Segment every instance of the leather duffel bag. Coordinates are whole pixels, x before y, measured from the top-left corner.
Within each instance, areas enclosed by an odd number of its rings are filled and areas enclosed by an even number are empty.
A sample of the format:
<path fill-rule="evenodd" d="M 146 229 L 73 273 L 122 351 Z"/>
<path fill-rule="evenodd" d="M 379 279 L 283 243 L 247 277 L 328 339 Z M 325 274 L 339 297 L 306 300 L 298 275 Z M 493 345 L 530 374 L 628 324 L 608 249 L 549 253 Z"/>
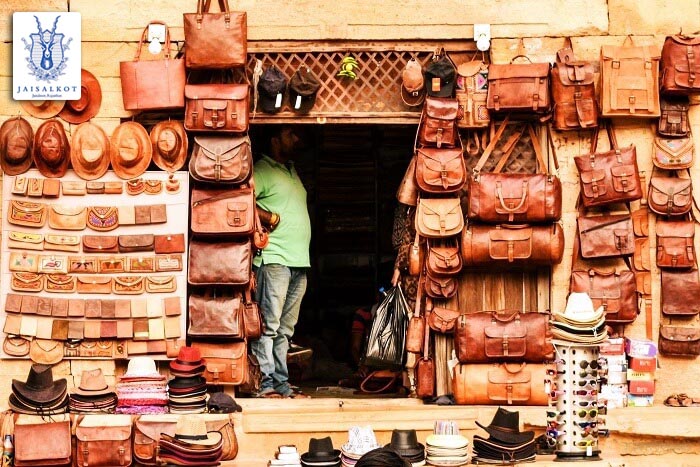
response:
<path fill-rule="evenodd" d="M 220 12 L 209 12 L 211 0 L 198 0 L 197 13 L 183 13 L 183 20 L 186 49 L 185 57 L 187 69 L 225 69 L 245 65 L 247 61 L 247 13 L 243 11 L 231 11 L 227 0 L 218 0 Z"/>
<path fill-rule="evenodd" d="M 192 285 L 245 285 L 249 284 L 252 256 L 252 249 L 250 239 L 246 239 L 242 241 L 212 242 L 206 242 L 195 240 L 190 240 L 189 251 L 188 283 Z"/>
<path fill-rule="evenodd" d="M 691 36 L 680 34 L 666 37 L 661 52 L 660 66 L 661 70 L 660 89 L 661 93 L 667 95 L 688 95 L 700 92 L 700 62 L 698 58 L 700 54 L 700 36 Z"/>
<path fill-rule="evenodd" d="M 631 270 L 625 270 L 603 271 L 592 268 L 586 271 L 582 270 L 573 271 L 571 276 L 570 291 L 587 292 L 592 301 L 595 310 L 602 306 L 605 312 L 605 323 L 610 324 L 629 324 L 635 320 L 639 312 L 635 275 Z"/>
<path fill-rule="evenodd" d="M 224 135 L 205 136 L 201 135 L 194 138 L 194 146 L 189 164 L 189 172 L 193 179 L 200 182 L 227 184 L 241 184 L 247 181 L 252 173 L 253 161 L 250 138 L 246 135 L 242 136 Z"/>
<path fill-rule="evenodd" d="M 113 467 L 130 466 L 132 462 L 132 423 L 130 415 L 85 415 L 77 424 L 75 431 L 76 443 L 75 466 L 88 467 Z"/>
<path fill-rule="evenodd" d="M 244 133 L 248 131 L 249 121 L 249 85 L 233 83 L 215 83 L 211 84 L 185 84 L 185 111 L 184 126 L 187 131 L 193 132 Z"/>
<path fill-rule="evenodd" d="M 458 360 L 462 363 L 482 363 L 498 361 L 513 361 L 538 363 L 554 360 L 554 348 L 551 342 L 552 336 L 549 323 L 550 317 L 549 313 L 495 311 L 462 314 L 457 321 L 454 345 Z"/>
<path fill-rule="evenodd" d="M 550 63 L 532 63 L 526 55 L 518 55 L 512 59 L 509 64 L 489 64 L 488 76 L 487 109 L 494 112 L 530 112 L 539 114 L 548 113 L 551 109 L 551 99 L 549 89 L 549 83 Z M 527 59 L 528 63 L 512 63 L 519 58 Z"/>
<path fill-rule="evenodd" d="M 201 355 L 206 362 L 206 367 L 203 375 L 208 384 L 235 385 L 240 385 L 245 381 L 246 377 L 248 361 L 247 354 L 247 346 L 245 341 L 236 341 L 234 342 L 193 342 L 192 347 L 199 349 Z"/>
<path fill-rule="evenodd" d="M 417 135 L 417 141 L 420 147 L 454 148 L 458 146 L 459 136 L 456 125 L 456 121 L 460 116 L 458 103 L 456 99 L 448 98 L 426 97 Z"/>
<path fill-rule="evenodd" d="M 579 241 L 581 257 L 588 259 L 593 258 L 603 258 L 627 256 L 633 255 L 635 251 L 635 244 L 632 220 L 629 214 L 591 216 L 586 218 L 581 211 L 577 220 L 577 233 Z"/>
<path fill-rule="evenodd" d="M 551 71 L 551 79 L 552 95 L 554 102 L 554 113 L 553 124 L 554 128 L 561 131 L 568 130 L 576 130 L 598 126 L 598 108 L 595 94 L 594 69 L 592 62 L 576 60 L 569 37 L 567 47 L 561 49 L 557 52 L 556 59 Z"/>
<path fill-rule="evenodd" d="M 459 364 L 454 368 L 452 378 L 452 386 L 455 402 L 459 405 L 521 405 L 546 406 L 549 400 L 544 385 L 544 381 L 552 378 L 547 376 L 549 365 L 538 363 L 494 363 L 490 364 Z"/>
<path fill-rule="evenodd" d="M 194 235 L 205 236 L 215 235 L 250 236 L 255 229 L 254 213 L 255 207 L 255 200 L 252 188 L 246 186 L 241 188 L 229 189 L 205 190 L 193 188 L 191 195 L 191 230 Z"/>

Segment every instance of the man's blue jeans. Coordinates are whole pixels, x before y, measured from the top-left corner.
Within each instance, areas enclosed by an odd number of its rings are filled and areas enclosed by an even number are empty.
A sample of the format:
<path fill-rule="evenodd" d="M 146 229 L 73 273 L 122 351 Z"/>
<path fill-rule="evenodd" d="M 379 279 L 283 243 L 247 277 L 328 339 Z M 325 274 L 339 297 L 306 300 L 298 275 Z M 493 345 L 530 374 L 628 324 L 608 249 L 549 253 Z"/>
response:
<path fill-rule="evenodd" d="M 264 264 L 255 269 L 257 283 L 256 298 L 262 314 L 264 325 L 264 332 L 258 340 L 252 341 L 251 347 L 259 362 L 262 375 L 261 393 L 273 390 L 285 396 L 292 393 L 288 380 L 287 355 L 289 347 L 289 342 L 294 332 L 294 328 L 298 320 L 301 303 L 307 285 L 306 268 L 292 268 L 278 264 Z"/>

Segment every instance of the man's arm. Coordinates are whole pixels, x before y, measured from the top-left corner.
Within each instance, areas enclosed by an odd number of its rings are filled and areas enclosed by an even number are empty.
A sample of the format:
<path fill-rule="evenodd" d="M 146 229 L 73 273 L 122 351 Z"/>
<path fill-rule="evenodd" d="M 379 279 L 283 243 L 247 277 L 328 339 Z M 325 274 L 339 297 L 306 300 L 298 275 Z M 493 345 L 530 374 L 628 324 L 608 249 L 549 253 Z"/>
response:
<path fill-rule="evenodd" d="M 258 206 L 256 206 L 260 220 L 263 226 L 267 228 L 269 231 L 273 231 L 277 226 L 279 224 L 280 218 L 279 214 L 270 212 Z"/>

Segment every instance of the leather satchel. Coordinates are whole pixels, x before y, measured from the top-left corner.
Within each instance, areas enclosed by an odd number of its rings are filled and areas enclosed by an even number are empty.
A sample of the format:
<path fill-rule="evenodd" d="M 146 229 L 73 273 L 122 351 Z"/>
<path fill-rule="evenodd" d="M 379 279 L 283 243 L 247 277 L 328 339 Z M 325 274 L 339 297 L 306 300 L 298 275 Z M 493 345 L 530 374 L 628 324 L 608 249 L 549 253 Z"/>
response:
<path fill-rule="evenodd" d="M 459 107 L 456 99 L 448 98 L 426 97 L 423 112 L 421 116 L 417 138 L 419 146 L 423 147 L 452 148 L 458 146 L 459 136 L 456 125 L 456 121 L 459 117 Z"/>
<path fill-rule="evenodd" d="M 652 150 L 652 161 L 655 166 L 664 169 L 671 170 L 687 169 L 693 166 L 695 150 L 692 135 L 689 137 L 673 138 L 659 137 L 654 137 L 654 144 Z"/>
<path fill-rule="evenodd" d="M 551 100 L 549 90 L 549 83 L 550 63 L 532 63 L 526 55 L 518 55 L 511 60 L 509 64 L 490 64 L 488 78 L 487 109 L 496 112 L 530 112 L 539 114 L 548 113 L 551 109 Z M 525 58 L 530 63 L 513 63 L 518 58 Z"/>
<path fill-rule="evenodd" d="M 217 235 L 248 236 L 252 234 L 255 228 L 254 218 L 255 200 L 252 188 L 246 186 L 238 189 L 231 189 L 205 190 L 194 188 L 191 195 L 191 228 L 193 234 L 203 236 Z"/>
<path fill-rule="evenodd" d="M 159 465 L 157 458 L 158 448 L 158 443 L 161 433 L 164 433 L 171 436 L 175 436 L 177 421 L 177 417 L 170 415 L 143 415 L 134 421 L 133 454 L 134 460 L 140 464 L 150 466 L 154 466 Z"/>
<path fill-rule="evenodd" d="M 648 205 L 650 210 L 659 215 L 672 217 L 679 216 L 683 216 L 689 213 L 692 207 L 692 182 L 690 178 L 685 178 L 662 176 L 654 174 L 650 180 L 648 196 Z"/>
<path fill-rule="evenodd" d="M 425 241 L 421 242 L 420 235 L 416 232 L 413 243 L 411 244 L 408 255 L 408 271 L 409 275 L 414 276 L 418 276 L 423 268 L 424 259 Z"/>
<path fill-rule="evenodd" d="M 682 269 L 692 268 L 696 266 L 696 257 L 694 244 L 695 230 L 695 222 L 692 220 L 671 220 L 657 219 L 656 226 L 656 263 L 659 268 Z"/>
<path fill-rule="evenodd" d="M 449 148 L 441 149 L 424 147 L 416 150 L 416 170 L 415 175 L 418 186 L 423 192 L 440 194 L 457 192 L 463 187 L 467 179 L 466 168 L 461 148 Z"/>
<path fill-rule="evenodd" d="M 658 346 L 659 352 L 665 355 L 688 356 L 695 356 L 700 355 L 700 329 L 686 326 L 680 326 L 666 325 L 662 324 L 659 329 Z"/>
<path fill-rule="evenodd" d="M 220 12 L 216 13 L 209 12 L 211 0 L 197 0 L 197 13 L 185 13 L 183 17 L 186 48 L 185 59 L 187 68 L 196 69 L 224 69 L 233 67 L 244 66 L 247 62 L 247 14 L 243 11 L 231 11 L 227 0 L 219 0 Z"/>
<path fill-rule="evenodd" d="M 436 380 L 435 363 L 429 352 L 429 344 L 430 328 L 426 325 L 424 329 L 422 350 L 423 354 L 418 360 L 415 368 L 416 390 L 417 397 L 424 398 L 433 397 L 436 390 Z"/>
<path fill-rule="evenodd" d="M 456 327 L 457 320 L 460 315 L 460 311 L 433 305 L 429 298 L 426 307 L 426 321 L 429 328 L 436 332 L 444 334 L 453 334 Z"/>
<path fill-rule="evenodd" d="M 544 406 L 548 405 L 548 396 L 543 387 L 543 380 L 550 379 L 547 374 L 550 365 L 533 363 L 495 363 L 491 364 L 459 364 L 454 369 L 452 385 L 455 400 L 458 405 L 523 405 Z"/>
<path fill-rule="evenodd" d="M 482 363 L 504 361 L 524 361 L 534 363 L 540 363 L 554 359 L 554 348 L 551 342 L 552 335 L 549 323 L 551 317 L 548 313 L 509 311 L 493 311 L 462 314 L 457 321 L 454 344 L 457 357 L 460 363 Z"/>
<path fill-rule="evenodd" d="M 462 213 L 460 197 L 450 197 L 448 198 L 419 198 L 415 220 L 417 233 L 423 237 L 434 238 L 449 237 L 457 234 L 461 232 L 464 226 L 464 218 Z"/>
<path fill-rule="evenodd" d="M 633 255 L 635 251 L 635 245 L 632 221 L 630 214 L 593 216 L 587 217 L 580 213 L 577 222 L 577 233 L 579 241 L 581 257 L 588 259 L 593 258 L 602 258 L 628 256 Z"/>
<path fill-rule="evenodd" d="M 689 108 L 689 101 L 688 97 L 682 96 L 674 97 L 666 96 L 661 98 L 660 104 L 661 108 L 661 115 L 658 122 L 657 133 L 662 136 L 667 137 L 685 137 L 689 135 L 690 131 L 690 126 L 688 114 Z"/>
<path fill-rule="evenodd" d="M 245 338 L 242 312 L 243 302 L 240 293 L 232 296 L 213 296 L 209 293 L 204 295 L 192 294 L 189 298 L 189 326 L 187 332 L 188 337 L 199 338 L 228 339 L 241 339 Z"/>
<path fill-rule="evenodd" d="M 557 51 L 556 60 L 551 70 L 551 81 L 552 95 L 554 102 L 554 115 L 553 124 L 554 128 L 560 131 L 585 129 L 594 127 L 598 125 L 598 108 L 595 94 L 594 69 L 592 62 L 576 60 L 571 44 L 571 40 L 567 38 L 568 46 Z"/>
<path fill-rule="evenodd" d="M 239 450 L 239 447 L 237 437 L 234 426 L 233 415 L 231 413 L 226 419 L 216 420 L 207 420 L 206 423 L 207 431 L 216 431 L 222 434 L 222 453 L 219 459 L 221 461 L 229 461 L 236 458 Z M 251 365 L 249 358 L 249 369 Z"/>
<path fill-rule="evenodd" d="M 250 239 L 244 241 L 236 242 L 223 242 L 209 243 L 195 240 L 191 240 L 189 247 L 188 283 L 192 285 L 248 285 L 250 278 L 252 251 Z"/>
<path fill-rule="evenodd" d="M 666 37 L 661 52 L 661 72 L 660 87 L 661 93 L 669 95 L 688 95 L 700 92 L 700 63 L 697 58 L 700 54 L 700 37 L 680 34 Z"/>
<path fill-rule="evenodd" d="M 592 300 L 594 309 L 597 309 L 602 306 L 605 312 L 605 322 L 609 324 L 628 324 L 633 322 L 639 314 L 635 276 L 632 271 L 626 270 L 601 271 L 593 268 L 586 271 L 581 270 L 573 271 L 571 276 L 570 291 L 587 292 Z"/>
<path fill-rule="evenodd" d="M 247 356 L 247 346 L 245 341 L 237 341 L 233 342 L 193 342 L 192 347 L 198 348 L 202 357 L 206 362 L 206 368 L 203 375 L 209 384 L 236 385 L 243 383 L 247 370 L 248 361 Z"/>
<path fill-rule="evenodd" d="M 71 433 L 70 420 L 67 415 L 53 415 L 52 422 L 46 422 L 39 416 L 19 415 L 14 424 L 14 466 L 22 467 L 71 466 Z"/>
<path fill-rule="evenodd" d="M 603 117 L 660 117 L 659 86 L 658 88 L 660 51 L 657 46 L 634 46 L 630 35 L 621 46 L 602 45 L 601 50 L 601 84 L 600 88 L 601 104 L 601 113 Z"/>
<path fill-rule="evenodd" d="M 189 172 L 196 181 L 220 183 L 239 184 L 246 182 L 252 173 L 253 161 L 249 136 L 220 136 L 195 136 L 194 141 L 194 147 L 189 164 Z"/>
<path fill-rule="evenodd" d="M 124 109 L 133 111 L 144 110 L 175 109 L 184 107 L 184 89 L 186 80 L 185 65 L 185 60 L 171 57 L 171 50 L 170 31 L 165 23 L 161 21 L 152 21 L 144 29 L 133 61 L 120 61 L 120 77 Z M 140 60 L 141 52 L 151 24 L 161 25 L 165 27 L 164 58 L 155 60 Z"/>
<path fill-rule="evenodd" d="M 249 85 L 232 83 L 214 83 L 210 84 L 185 84 L 185 111 L 184 126 L 187 131 L 195 132 L 244 133 L 248 131 L 249 119 Z"/>
<path fill-rule="evenodd" d="M 664 316 L 671 316 L 688 317 L 697 315 L 700 311 L 700 279 L 697 268 L 685 270 L 671 269 L 665 269 L 661 270 L 661 310 Z"/>
<path fill-rule="evenodd" d="M 441 239 L 431 239 L 427 241 L 428 248 L 425 265 L 427 270 L 431 277 L 450 276 L 459 274 L 462 269 L 462 260 L 459 249 L 459 239 L 457 236 Z"/>
<path fill-rule="evenodd" d="M 559 264 L 563 258 L 564 246 L 564 236 L 562 228 L 557 222 L 550 225 L 504 224 L 495 226 L 487 225 L 470 224 L 462 231 L 461 250 L 465 267 L 481 266 L 498 267 L 525 267 L 546 266 Z"/>
<path fill-rule="evenodd" d="M 75 466 L 104 467 L 130 466 L 132 462 L 132 443 L 131 439 L 132 431 L 131 415 L 85 415 L 75 429 L 76 445 Z"/>

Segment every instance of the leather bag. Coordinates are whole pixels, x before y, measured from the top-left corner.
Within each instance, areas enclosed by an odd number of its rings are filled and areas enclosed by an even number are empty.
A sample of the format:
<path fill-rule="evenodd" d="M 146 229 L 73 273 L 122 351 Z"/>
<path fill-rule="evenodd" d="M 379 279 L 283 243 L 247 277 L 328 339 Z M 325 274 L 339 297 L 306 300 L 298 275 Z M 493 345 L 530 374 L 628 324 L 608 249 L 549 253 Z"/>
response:
<path fill-rule="evenodd" d="M 421 242 L 420 235 L 416 232 L 413 243 L 411 244 L 408 255 L 408 271 L 409 275 L 414 276 L 418 276 L 423 268 L 424 259 L 425 241 Z"/>
<path fill-rule="evenodd" d="M 253 161 L 249 136 L 218 136 L 195 136 L 194 141 L 194 146 L 189 164 L 189 172 L 195 181 L 234 184 L 240 184 L 246 182 L 252 173 Z"/>
<path fill-rule="evenodd" d="M 189 296 L 189 324 L 187 332 L 188 337 L 198 338 L 229 339 L 241 339 L 245 338 L 242 312 L 243 302 L 240 293 L 232 296 L 214 296 L 210 293 L 205 295 L 193 294 Z"/>
<path fill-rule="evenodd" d="M 476 61 L 476 54 L 471 61 L 460 64 L 457 68 L 457 87 L 455 91 L 455 96 L 458 102 L 461 117 L 457 121 L 457 126 L 461 128 L 479 128 L 488 127 L 491 119 L 486 104 L 487 99 L 488 77 L 488 64 L 485 62 L 482 54 L 482 60 Z"/>
<path fill-rule="evenodd" d="M 132 431 L 131 417 L 127 415 L 87 415 L 79 421 L 75 429 L 76 445 L 75 466 L 104 467 L 129 466 L 132 464 L 132 443 L 131 439 Z"/>
<path fill-rule="evenodd" d="M 464 226 L 464 218 L 462 213 L 460 197 L 450 197 L 448 198 L 419 198 L 415 220 L 417 233 L 423 237 L 434 238 L 449 237 L 457 234 L 461 232 Z"/>
<path fill-rule="evenodd" d="M 466 168 L 461 148 L 449 148 L 441 149 L 424 147 L 416 150 L 416 170 L 415 175 L 417 184 L 421 191 L 436 194 L 457 192 L 463 187 L 467 179 Z"/>
<path fill-rule="evenodd" d="M 81 206 L 75 207 L 77 206 L 54 205 L 49 207 L 48 222 L 50 228 L 58 230 L 84 230 L 86 227 L 86 208 Z"/>
<path fill-rule="evenodd" d="M 462 260 L 459 249 L 459 238 L 455 236 L 442 239 L 429 239 L 427 243 L 428 247 L 426 262 L 426 268 L 431 277 L 450 276 L 459 274 L 462 269 Z"/>
<path fill-rule="evenodd" d="M 595 94 L 594 67 L 591 62 L 576 60 L 572 47 L 570 38 L 568 41 L 568 46 L 557 51 L 556 60 L 551 70 L 551 80 L 552 96 L 554 103 L 553 111 L 554 115 L 553 122 L 554 128 L 560 131 L 585 129 L 594 127 L 598 125 L 598 108 Z"/>
<path fill-rule="evenodd" d="M 192 285 L 247 285 L 250 279 L 252 252 L 250 239 L 238 242 L 232 241 L 225 242 L 209 243 L 196 240 L 191 240 L 189 247 L 188 283 Z"/>
<path fill-rule="evenodd" d="M 151 21 L 144 30 L 138 45 L 137 51 L 133 61 L 120 61 L 120 77 L 124 109 L 133 111 L 146 110 L 175 109 L 184 107 L 184 89 L 186 80 L 185 67 L 185 60 L 171 57 L 171 49 L 170 32 L 166 24 L 161 21 Z M 165 27 L 164 58 L 155 60 L 140 60 L 141 52 L 151 24 L 161 25 Z"/>
<path fill-rule="evenodd" d="M 628 256 L 633 255 L 635 251 L 635 245 L 632 221 L 630 214 L 593 216 L 586 217 L 580 213 L 577 219 L 577 233 L 580 246 L 580 253 L 582 258 L 602 258 Z"/>
<path fill-rule="evenodd" d="M 197 0 L 197 13 L 185 13 L 183 17 L 186 48 L 185 59 L 187 68 L 196 69 L 223 69 L 245 65 L 247 61 L 247 14 L 243 11 L 230 11 L 228 0 L 219 0 L 220 13 L 209 12 L 211 0 Z"/>
<path fill-rule="evenodd" d="M 648 205 L 650 210 L 659 215 L 672 217 L 683 216 L 689 213 L 692 208 L 692 182 L 690 178 L 685 178 L 662 176 L 654 174 L 650 180 L 648 196 Z"/>
<path fill-rule="evenodd" d="M 601 84 L 600 88 L 601 106 L 601 116 L 606 117 L 642 117 L 651 118 L 660 116 L 659 86 L 658 88 L 660 51 L 657 46 L 635 46 L 630 35 L 621 46 L 602 45 L 601 50 Z"/>
<path fill-rule="evenodd" d="M 248 131 L 249 119 L 249 85 L 232 83 L 213 83 L 209 84 L 185 84 L 185 111 L 184 126 L 187 131 L 194 132 L 243 133 Z"/>
<path fill-rule="evenodd" d="M 415 370 L 416 388 L 416 395 L 420 398 L 426 398 L 434 396 L 436 388 L 436 382 L 435 363 L 429 352 L 429 344 L 430 328 L 426 325 L 424 329 L 422 350 L 423 352 L 422 356 L 418 359 Z"/>
<path fill-rule="evenodd" d="M 239 446 L 234 426 L 233 414 L 231 414 L 225 419 L 207 420 L 206 423 L 207 431 L 218 431 L 222 436 L 222 453 L 219 459 L 221 461 L 229 461 L 236 458 L 239 450 Z"/>
<path fill-rule="evenodd" d="M 198 348 L 203 358 L 206 362 L 206 368 L 203 375 L 209 384 L 236 385 L 243 383 L 247 370 L 248 361 L 247 356 L 247 346 L 245 341 L 237 341 L 233 342 L 193 342 L 192 347 Z"/>
<path fill-rule="evenodd" d="M 422 285 L 424 278 L 419 278 L 413 315 L 409 320 L 407 328 L 405 346 L 407 352 L 421 354 L 425 330 L 425 322 L 424 318 L 421 314 L 422 298 L 423 294 Z"/>
<path fill-rule="evenodd" d="M 661 108 L 661 115 L 658 122 L 657 132 L 660 136 L 669 137 L 685 137 L 689 135 L 690 131 L 690 124 L 688 115 L 689 107 L 689 98 L 684 96 L 676 97 L 665 96 L 661 98 L 660 104 Z"/>
<path fill-rule="evenodd" d="M 113 236 L 109 235 L 105 236 L 91 235 L 82 235 L 83 253 L 118 253 L 119 249 L 118 240 L 118 236 Z"/>
<path fill-rule="evenodd" d="M 416 206 L 419 192 L 418 185 L 416 179 L 416 155 L 414 154 L 411 159 L 400 184 L 397 190 L 396 197 L 399 203 L 411 206 Z"/>
<path fill-rule="evenodd" d="M 159 465 L 157 460 L 158 446 L 158 442 L 162 432 L 174 437 L 178 420 L 171 415 L 143 415 L 134 421 L 133 454 L 134 460 L 140 464 L 150 466 L 154 466 Z"/>
<path fill-rule="evenodd" d="M 430 329 L 436 332 L 444 334 L 453 334 L 456 327 L 457 320 L 460 315 L 460 311 L 451 309 L 441 306 L 435 306 L 429 297 L 426 301 L 426 323 Z"/>
<path fill-rule="evenodd" d="M 38 416 L 19 415 L 14 424 L 14 466 L 23 467 L 71 466 L 71 433 L 70 420 L 67 415 L 63 416 L 51 416 L 58 421 L 46 423 Z"/>
<path fill-rule="evenodd" d="M 426 97 L 424 107 L 419 126 L 417 138 L 419 146 L 423 147 L 452 148 L 458 146 L 459 136 L 456 125 L 456 121 L 459 117 L 459 109 L 457 100 L 450 98 Z"/>
<path fill-rule="evenodd" d="M 592 268 L 586 271 L 582 270 L 573 271 L 571 276 L 570 291 L 587 292 L 592 299 L 594 310 L 602 306 L 605 312 L 605 323 L 610 324 L 628 324 L 633 322 L 639 313 L 637 296 L 635 275 L 632 271 L 626 270 L 602 271 Z"/>
<path fill-rule="evenodd" d="M 676 138 L 654 137 L 654 144 L 652 150 L 652 161 L 655 166 L 660 168 L 669 170 L 688 169 L 693 165 L 695 151 L 692 135 L 689 137 Z"/>
<path fill-rule="evenodd" d="M 685 270 L 671 269 L 661 269 L 661 310 L 664 316 L 672 316 L 687 317 L 694 316 L 700 313 L 700 279 L 697 268 Z"/>
<path fill-rule="evenodd" d="M 700 355 L 700 329 L 686 326 L 682 326 L 666 325 L 662 324 L 659 329 L 658 346 L 659 352 L 665 355 L 688 356 L 695 356 Z"/>
<path fill-rule="evenodd" d="M 656 262 L 658 268 L 685 269 L 696 267 L 696 256 L 694 244 L 695 230 L 695 222 L 692 220 L 671 220 L 657 219 L 656 226 Z"/>
<path fill-rule="evenodd" d="M 154 234 L 139 234 L 137 235 L 118 235 L 118 244 L 119 252 L 123 253 L 128 252 L 150 252 L 154 251 Z"/>
<path fill-rule="evenodd" d="M 454 344 L 457 357 L 460 363 L 481 363 L 505 361 L 513 361 L 538 363 L 554 360 L 554 348 L 551 342 L 552 335 L 549 323 L 551 317 L 548 313 L 509 311 L 500 311 L 488 312 L 481 312 L 462 314 L 458 319 L 456 327 Z"/>
<path fill-rule="evenodd" d="M 562 228 L 558 223 L 548 225 L 537 225 L 517 224 L 487 225 L 470 224 L 462 231 L 461 250 L 465 267 L 479 266 L 500 267 L 525 267 L 546 266 L 559 264 L 563 258 L 564 246 L 564 236 Z"/>
<path fill-rule="evenodd" d="M 252 234 L 255 228 L 254 218 L 255 208 L 255 197 L 251 187 L 243 187 L 239 189 L 207 190 L 193 188 L 191 196 L 191 225 L 192 233 L 199 236 L 221 235 L 242 236 L 248 236 Z"/>
<path fill-rule="evenodd" d="M 673 95 L 682 95 L 686 96 L 700 92 L 700 61 L 696 58 L 700 56 L 700 37 L 679 34 L 666 37 L 661 52 L 661 69 L 660 90 L 662 94 Z"/>
<path fill-rule="evenodd" d="M 518 55 L 511 60 L 509 64 L 490 64 L 488 76 L 487 108 L 491 111 L 498 112 L 530 112 L 539 114 L 548 113 L 551 109 L 551 101 L 549 89 L 549 83 L 550 63 L 532 63 L 526 55 Z M 513 63 L 518 58 L 525 58 L 530 63 Z"/>
<path fill-rule="evenodd" d="M 264 326 L 260 310 L 257 303 L 252 298 L 250 288 L 246 288 L 243 296 L 244 298 L 242 309 L 242 316 L 244 332 L 244 336 L 249 340 L 253 340 L 257 339 L 262 335 Z"/>
<path fill-rule="evenodd" d="M 427 296 L 432 298 L 443 299 L 451 298 L 457 293 L 458 285 L 458 278 L 454 276 L 432 277 L 427 271 L 424 275 L 424 290 Z"/>
<path fill-rule="evenodd" d="M 452 387 L 455 400 L 458 405 L 523 405 L 544 406 L 548 405 L 548 394 L 544 391 L 543 380 L 550 379 L 547 375 L 548 365 L 539 363 L 494 363 L 490 364 L 458 364 L 453 371 Z"/>

